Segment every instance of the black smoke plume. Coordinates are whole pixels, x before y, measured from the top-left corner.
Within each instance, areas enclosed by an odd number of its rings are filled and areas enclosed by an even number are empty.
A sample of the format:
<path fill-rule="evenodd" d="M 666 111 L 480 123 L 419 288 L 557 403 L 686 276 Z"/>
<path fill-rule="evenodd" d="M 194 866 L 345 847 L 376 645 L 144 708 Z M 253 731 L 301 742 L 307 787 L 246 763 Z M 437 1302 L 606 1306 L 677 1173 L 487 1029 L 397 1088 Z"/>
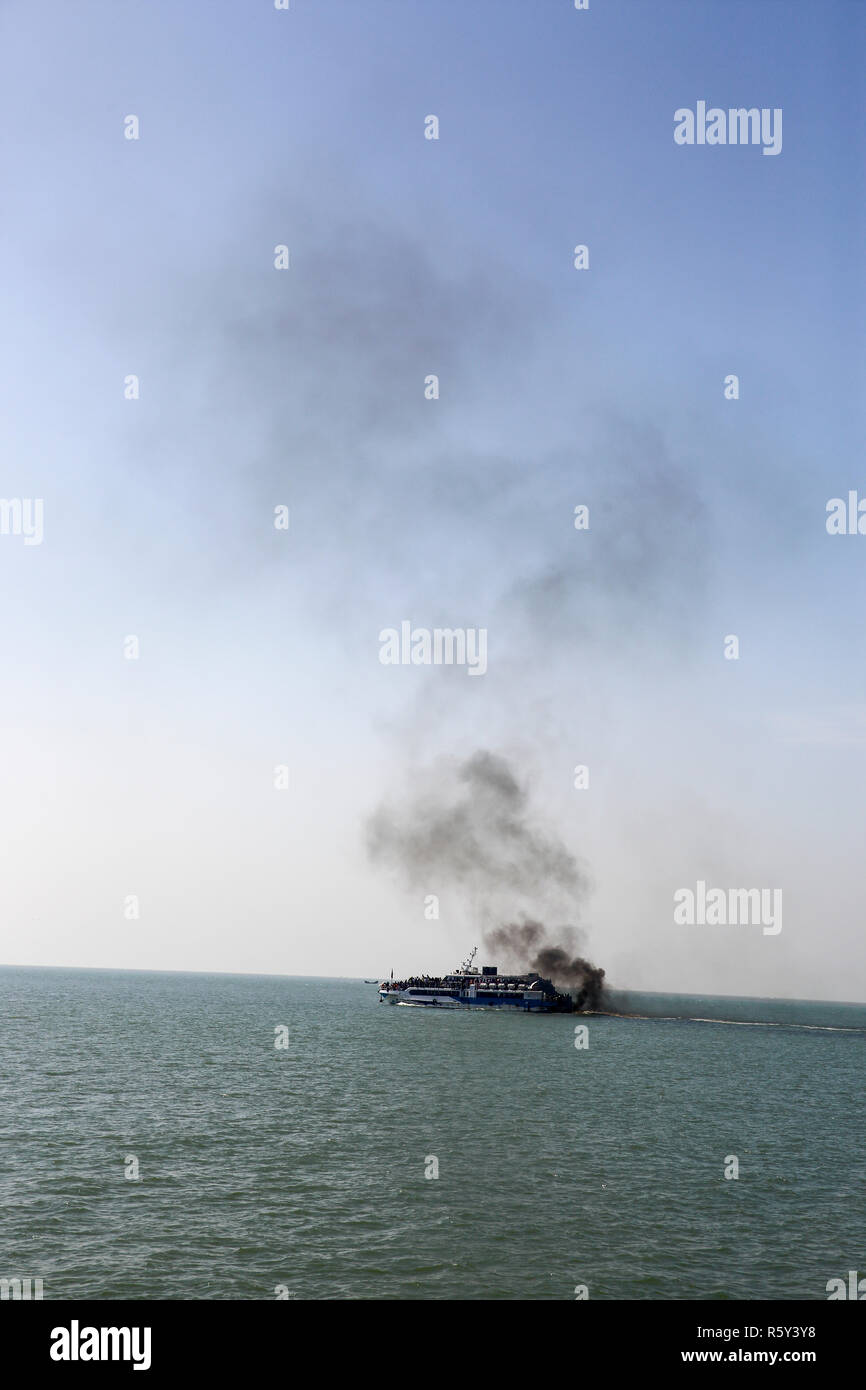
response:
<path fill-rule="evenodd" d="M 481 749 L 460 764 L 442 763 L 421 779 L 420 786 L 400 805 L 382 805 L 369 821 L 368 847 L 372 860 L 389 864 L 411 889 L 442 894 L 459 893 L 481 929 L 487 949 L 501 951 L 509 966 L 537 972 L 573 996 L 577 1008 L 598 1008 L 602 1001 L 604 972 L 577 954 L 578 932 L 574 926 L 546 928 L 537 913 L 558 919 L 579 914 L 590 884 L 575 855 L 553 833 L 533 820 L 526 791 L 505 757 Z"/>
<path fill-rule="evenodd" d="M 605 971 L 578 955 L 573 954 L 576 944 L 574 930 L 567 927 L 556 929 L 555 935 L 569 945 L 548 944 L 546 927 L 538 921 L 526 920 L 521 923 L 504 925 L 485 933 L 485 944 L 492 950 L 500 950 L 507 956 L 528 965 L 530 969 L 549 979 L 560 989 L 571 994 L 576 1009 L 597 1010 L 604 1006 L 604 985 Z"/>

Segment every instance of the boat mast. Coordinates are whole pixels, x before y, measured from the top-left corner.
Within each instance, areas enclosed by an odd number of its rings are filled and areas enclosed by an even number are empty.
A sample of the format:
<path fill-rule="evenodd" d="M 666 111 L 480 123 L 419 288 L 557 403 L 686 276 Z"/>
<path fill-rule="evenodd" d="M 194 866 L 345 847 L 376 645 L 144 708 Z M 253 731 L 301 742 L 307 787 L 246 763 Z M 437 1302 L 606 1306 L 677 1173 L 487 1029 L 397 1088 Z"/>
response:
<path fill-rule="evenodd" d="M 471 968 L 478 949 L 475 945 L 466 960 L 460 965 L 455 973 L 460 974 L 464 974 L 474 973 Z"/>

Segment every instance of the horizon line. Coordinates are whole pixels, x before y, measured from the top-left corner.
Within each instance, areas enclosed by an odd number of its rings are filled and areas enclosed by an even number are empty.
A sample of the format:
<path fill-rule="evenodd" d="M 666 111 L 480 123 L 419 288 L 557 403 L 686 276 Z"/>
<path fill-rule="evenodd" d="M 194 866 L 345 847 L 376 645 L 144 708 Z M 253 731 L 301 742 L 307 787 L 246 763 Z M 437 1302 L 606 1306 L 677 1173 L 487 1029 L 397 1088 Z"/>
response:
<path fill-rule="evenodd" d="M 0 970 L 16 970 L 91 971 L 95 973 L 137 973 L 146 974 L 241 977 L 265 979 L 343 980 L 363 983 L 366 977 L 351 975 L 292 975 L 275 972 L 228 970 L 185 970 L 142 967 L 63 965 L 39 965 L 31 963 L 14 963 L 0 962 Z M 609 987 L 609 994 L 659 995 L 674 998 L 712 998 L 726 1000 L 748 1000 L 785 1003 L 843 1005 L 866 1008 L 866 1000 L 851 1000 L 812 998 L 793 996 L 764 996 L 676 992 L 654 989 L 636 989 L 624 985 Z"/>

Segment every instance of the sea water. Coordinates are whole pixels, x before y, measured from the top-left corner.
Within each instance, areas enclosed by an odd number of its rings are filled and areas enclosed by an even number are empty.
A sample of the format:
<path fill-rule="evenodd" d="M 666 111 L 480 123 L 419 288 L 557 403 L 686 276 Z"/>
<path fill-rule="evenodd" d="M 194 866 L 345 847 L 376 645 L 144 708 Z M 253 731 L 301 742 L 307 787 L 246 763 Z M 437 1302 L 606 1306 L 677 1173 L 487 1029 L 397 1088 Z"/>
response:
<path fill-rule="evenodd" d="M 353 980 L 9 968 L 0 970 L 0 1205 L 0 1278 L 41 1279 L 44 1299 L 826 1299 L 827 1281 L 866 1271 L 864 1186 L 866 1006 L 640 995 L 618 996 L 617 1006 L 645 1016 L 549 1016 L 382 1006 L 375 987 Z"/>

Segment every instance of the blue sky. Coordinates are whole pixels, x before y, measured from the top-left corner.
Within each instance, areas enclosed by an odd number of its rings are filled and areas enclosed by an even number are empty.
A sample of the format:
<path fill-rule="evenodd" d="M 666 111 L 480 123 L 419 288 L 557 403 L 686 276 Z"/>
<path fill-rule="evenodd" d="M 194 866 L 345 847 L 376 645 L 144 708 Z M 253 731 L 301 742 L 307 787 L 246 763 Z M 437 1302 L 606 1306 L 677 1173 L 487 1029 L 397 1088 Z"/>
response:
<path fill-rule="evenodd" d="M 338 974 L 443 968 L 475 941 L 479 923 L 446 882 L 438 923 L 364 854 L 364 824 L 379 802 L 431 763 L 488 745 L 514 761 L 544 822 L 588 865 L 595 891 L 579 911 L 589 950 L 626 987 L 866 999 L 859 876 L 864 745 L 863 537 L 826 535 L 827 499 L 863 489 L 863 8 L 855 3 L 612 3 L 397 3 L 128 3 L 32 6 L 12 1 L 0 15 L 4 175 L 3 498 L 44 498 L 44 543 L 0 536 L 8 665 L 0 697 L 5 757 L 3 961 Z M 786 926 L 778 937 L 675 926 L 672 893 L 697 881 L 783 888 Z M 380 665 L 378 632 L 403 621 L 489 629 L 489 674 Z M 697 104 L 783 109 L 783 148 L 676 146 L 674 111 Z M 573 531 L 573 506 L 590 505 L 590 532 Z M 289 533 L 272 530 L 277 503 L 292 507 Z M 590 790 L 573 790 L 574 764 L 590 765 Z M 290 246 L 291 270 L 274 271 L 273 247 Z M 575 244 L 590 246 L 590 270 L 572 268 Z M 123 400 L 126 374 L 140 376 L 141 399 Z M 424 401 L 423 379 L 440 375 L 440 400 Z M 740 636 L 740 661 L 722 657 L 727 633 Z M 740 400 L 723 399 L 726 374 L 740 376 Z M 140 660 L 123 660 L 126 635 L 140 636 Z M 286 764 L 290 788 L 274 791 L 273 766 Z M 439 116 L 439 141 L 423 139 L 428 114 Z M 122 135 L 130 112 L 141 121 L 137 142 Z M 140 897 L 139 920 L 122 915 L 129 894 Z"/>

